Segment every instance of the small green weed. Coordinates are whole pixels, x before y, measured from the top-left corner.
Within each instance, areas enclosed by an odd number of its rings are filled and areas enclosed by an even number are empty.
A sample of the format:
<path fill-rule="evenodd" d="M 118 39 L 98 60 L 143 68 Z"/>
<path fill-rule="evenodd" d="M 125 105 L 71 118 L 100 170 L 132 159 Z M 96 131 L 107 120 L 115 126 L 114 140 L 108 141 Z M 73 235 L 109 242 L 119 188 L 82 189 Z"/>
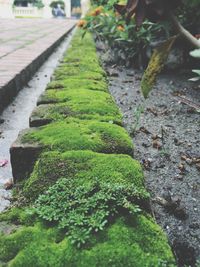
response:
<path fill-rule="evenodd" d="M 133 114 L 134 116 L 135 122 L 131 130 L 131 135 L 134 136 L 135 134 L 135 133 L 139 127 L 141 119 L 142 112 L 143 114 L 144 112 L 145 106 L 145 102 L 142 102 L 144 103 L 138 105 L 134 110 Z"/>
<path fill-rule="evenodd" d="M 134 186 L 118 184 L 112 184 L 100 182 L 96 178 L 93 182 L 77 187 L 75 180 L 63 178 L 59 180 L 44 194 L 39 196 L 39 197 L 35 204 L 35 212 L 44 220 L 52 222 L 57 222 L 59 227 L 67 230 L 68 236 L 72 243 L 79 247 L 85 243 L 90 238 L 90 234 L 96 232 L 103 230 L 110 220 L 112 219 L 122 212 L 132 214 L 138 213 L 142 210 L 137 205 L 132 202 L 139 200 L 144 194 L 143 190 L 137 190 Z"/>

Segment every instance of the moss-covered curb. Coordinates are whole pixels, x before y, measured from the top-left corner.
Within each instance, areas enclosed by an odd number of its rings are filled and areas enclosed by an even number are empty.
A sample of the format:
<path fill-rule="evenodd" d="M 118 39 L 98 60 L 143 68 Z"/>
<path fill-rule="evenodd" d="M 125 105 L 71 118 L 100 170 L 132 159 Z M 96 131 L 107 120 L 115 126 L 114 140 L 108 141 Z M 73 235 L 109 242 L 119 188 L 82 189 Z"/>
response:
<path fill-rule="evenodd" d="M 60 103 L 56 105 L 46 106 L 40 106 L 36 109 L 35 109 L 31 117 L 33 121 L 34 117 L 39 118 L 50 121 L 53 121 L 63 119 L 67 117 L 74 117 L 82 119 L 92 119 L 107 122 L 111 121 L 117 124 L 122 125 L 122 116 L 115 104 L 112 98 L 108 93 L 97 91 L 77 89 L 78 90 L 72 90 L 48 90 L 43 94 L 40 97 L 38 101 L 38 105 L 45 104 Z"/>
<path fill-rule="evenodd" d="M 38 104 L 43 104 L 34 111 L 32 117 L 46 120 L 47 125 L 29 130 L 22 134 L 11 150 L 16 159 L 12 159 L 13 167 L 20 168 L 20 160 L 22 165 L 32 164 L 26 155 L 31 155 L 38 158 L 31 175 L 26 177 L 26 180 L 20 181 L 19 188 L 14 194 L 21 206 L 0 214 L 0 221 L 20 225 L 15 232 L 0 234 L 0 266 L 33 267 L 137 267 L 172 267 L 176 265 L 165 235 L 149 214 L 149 196 L 145 189 L 143 172 L 139 163 L 132 159 L 133 146 L 130 138 L 125 130 L 117 124 L 121 124 L 121 115 L 107 91 L 106 76 L 99 63 L 94 43 L 90 35 L 86 34 L 85 38 L 81 40 L 81 32 L 77 31 L 73 39 L 70 48 L 66 53 L 60 65 L 54 74 L 54 80 L 50 82 L 45 93 L 40 99 Z M 81 249 L 71 242 L 70 225 L 75 226 L 76 231 L 79 227 L 89 232 L 89 239 L 79 236 L 83 231 L 74 232 L 74 237 L 82 238 Z M 47 211 L 44 217 L 44 206 L 40 206 L 40 214 L 37 209 L 42 198 L 48 198 L 47 205 L 52 202 L 53 221 Z M 62 212 L 62 220 L 67 221 L 68 228 L 59 229 L 60 223 L 57 212 L 60 208 Z M 81 190 L 88 189 L 92 185 L 92 191 L 86 191 L 86 198 L 77 198 L 73 196 L 81 196 Z M 107 194 L 103 186 L 109 184 L 108 193 L 113 192 L 112 188 L 118 187 L 118 191 L 114 191 L 113 195 Z M 102 228 L 95 228 L 101 218 L 106 218 Z M 83 221 L 91 217 L 90 225 Z M 93 187 L 93 181 L 102 182 Z M 92 229 L 84 229 L 85 225 L 89 225 Z M 130 191 L 126 196 L 126 189 L 130 187 Z M 65 181 L 62 187 L 56 185 Z M 69 197 L 67 203 L 65 198 L 68 193 Z M 100 210 L 99 205 L 102 201 L 103 205 Z M 93 214 L 98 215 L 93 221 Z M 68 216 L 69 208 L 72 217 Z M 90 201 L 91 207 L 86 206 Z M 74 182 L 68 187 L 70 181 Z M 86 217 L 82 216 L 83 210 Z M 107 209 L 111 208 L 111 212 Z"/>
<path fill-rule="evenodd" d="M 24 227 L 8 237 L 0 237 L 0 261 L 9 261 L 9 267 L 49 267 L 99 267 L 149 267 L 164 267 L 162 266 L 174 267 L 173 257 L 168 247 L 166 238 L 163 234 L 160 229 L 152 220 L 140 215 L 141 216 L 116 219 L 115 223 L 110 226 L 104 231 L 93 237 L 87 247 L 80 250 L 71 245 L 67 238 L 55 227 L 47 228 L 38 223 L 34 226 Z"/>
<path fill-rule="evenodd" d="M 99 122 L 94 120 L 81 120 L 70 118 L 64 121 L 60 121 L 56 122 L 40 127 L 35 130 L 34 129 L 27 133 L 23 135 L 21 141 L 25 144 L 32 144 L 36 143 L 45 148 L 43 149 L 63 151 L 61 152 L 72 150 L 91 150 L 97 152 L 110 153 L 133 154 L 133 147 L 132 142 L 129 137 L 126 131 L 121 127 L 112 123 Z"/>
<path fill-rule="evenodd" d="M 118 183 L 124 184 L 128 186 L 134 184 L 135 188 L 144 193 L 144 198 L 147 198 L 147 194 L 144 187 L 144 179 L 142 170 L 140 164 L 127 155 L 104 154 L 96 153 L 89 151 L 70 151 L 65 153 L 53 152 L 47 152 L 41 155 L 35 166 L 34 170 L 30 177 L 26 182 L 23 189 L 23 194 L 29 199 L 35 199 L 49 187 L 61 178 L 74 179 L 77 181 L 77 186 L 89 183 L 95 179 L 113 184 Z"/>
<path fill-rule="evenodd" d="M 97 120 L 95 121 L 114 123 L 122 126 L 122 117 L 116 106 L 112 106 L 105 102 L 97 99 L 92 102 L 88 101 L 87 103 L 74 103 L 70 101 L 70 103 L 45 104 L 43 104 L 34 109 L 31 115 L 30 120 L 30 127 L 36 127 L 44 125 L 54 121 L 60 121 L 65 119 L 71 117 L 77 118 L 83 120 Z"/>
<path fill-rule="evenodd" d="M 72 89 L 70 90 L 85 89 L 89 90 L 102 91 L 107 92 L 108 90 L 106 81 L 98 81 L 85 79 L 70 77 L 66 77 L 62 80 L 58 80 L 60 81 L 54 80 L 52 81 L 48 84 L 46 89 L 49 90 L 54 89 L 61 90 L 65 90 Z"/>
<path fill-rule="evenodd" d="M 116 107 L 111 96 L 107 93 L 106 92 L 94 91 L 85 89 L 81 89 L 77 88 L 76 90 L 48 90 L 40 96 L 39 100 L 39 104 L 57 103 L 68 102 L 69 102 L 69 106 L 75 105 L 76 106 L 82 104 L 82 105 L 86 105 L 90 104 L 91 106 L 87 109 L 89 110 L 94 103 L 94 105 L 93 110 L 95 107 L 95 105 L 99 100 L 101 105 L 102 104 L 106 105 L 107 104 L 111 106 L 110 108 Z M 105 108 L 103 105 L 102 109 Z M 107 109 L 109 108 L 108 106 Z"/>

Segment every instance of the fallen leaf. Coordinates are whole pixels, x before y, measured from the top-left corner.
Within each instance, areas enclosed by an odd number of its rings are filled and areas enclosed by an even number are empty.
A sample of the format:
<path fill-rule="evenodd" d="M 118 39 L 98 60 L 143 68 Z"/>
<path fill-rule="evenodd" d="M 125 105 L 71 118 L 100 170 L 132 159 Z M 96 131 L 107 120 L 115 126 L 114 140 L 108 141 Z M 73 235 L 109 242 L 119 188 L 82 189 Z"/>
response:
<path fill-rule="evenodd" d="M 153 143 L 153 148 L 160 149 L 161 149 L 162 145 L 161 144 L 158 140 L 154 140 Z"/>

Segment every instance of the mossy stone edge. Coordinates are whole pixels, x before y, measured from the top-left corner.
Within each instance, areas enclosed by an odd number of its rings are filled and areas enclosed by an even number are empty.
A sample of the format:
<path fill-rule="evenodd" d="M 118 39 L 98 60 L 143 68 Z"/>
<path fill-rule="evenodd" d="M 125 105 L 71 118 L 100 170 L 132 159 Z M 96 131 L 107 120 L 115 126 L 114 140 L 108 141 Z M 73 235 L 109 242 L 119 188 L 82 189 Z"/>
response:
<path fill-rule="evenodd" d="M 147 213 L 118 217 L 107 228 L 92 237 L 89 243 L 80 250 L 71 245 L 66 235 L 60 230 L 56 226 L 44 224 L 32 214 L 27 212 L 26 207 L 15 208 L 14 207 L 0 215 L 0 221 L 5 221 L 19 226 L 13 233 L 5 233 L 0 234 L 0 266 L 10 266 L 23 267 L 27 266 L 42 267 L 66 267 L 109 267 L 161 267 L 166 266 L 171 267 L 175 266 L 175 261 L 165 235 L 160 228 Z M 41 193 L 61 177 L 66 177 L 69 179 L 76 179 L 81 182 L 87 182 L 95 176 L 114 182 L 119 181 L 126 184 L 132 183 L 138 188 L 143 190 L 145 199 L 146 195 L 144 184 L 144 177 L 140 164 L 127 155 L 113 154 L 101 154 L 108 151 L 100 151 L 89 148 L 95 152 L 85 150 L 81 151 L 77 148 L 75 152 L 73 146 L 66 153 L 66 147 L 60 148 L 60 144 L 50 152 L 41 153 L 29 178 L 23 183 L 19 196 L 25 197 L 29 205 Z M 81 40 L 81 32 L 77 31 L 72 41 L 71 47 L 66 53 L 59 68 L 55 73 L 53 81 L 47 86 L 47 90 L 76 90 L 79 82 L 81 88 L 81 79 L 83 79 L 83 84 L 87 84 L 88 80 L 88 87 L 83 89 L 98 91 L 107 92 L 106 78 L 103 70 L 101 68 L 96 53 L 95 45 L 90 35 L 86 34 L 85 38 Z M 91 119 L 91 121 L 87 119 L 80 123 L 80 118 L 71 118 L 67 123 L 78 124 L 85 123 L 85 128 L 90 127 L 97 129 L 107 138 L 107 144 L 111 141 L 103 132 L 104 126 L 108 124 L 108 128 L 119 127 L 119 126 Z M 60 126 L 60 130 L 66 124 L 60 116 L 58 120 L 42 127 L 37 131 L 40 137 L 44 137 L 40 139 L 33 131 L 33 140 L 40 142 L 46 139 L 41 133 L 47 129 L 45 134 L 49 134 L 49 129 L 53 128 L 53 124 Z M 123 153 L 131 155 L 132 144 L 131 139 L 121 130 L 123 140 L 126 140 L 128 150 Z M 86 67 L 89 63 L 93 67 L 86 69 L 82 74 L 75 71 L 71 72 L 69 67 L 64 65 L 70 63 L 74 69 L 77 65 L 79 70 Z M 72 88 L 67 84 L 71 82 L 75 86 Z M 115 134 L 117 138 L 121 138 L 119 130 L 119 136 Z M 116 153 L 115 149 L 109 153 Z M 66 78 L 66 73 L 70 76 Z"/>

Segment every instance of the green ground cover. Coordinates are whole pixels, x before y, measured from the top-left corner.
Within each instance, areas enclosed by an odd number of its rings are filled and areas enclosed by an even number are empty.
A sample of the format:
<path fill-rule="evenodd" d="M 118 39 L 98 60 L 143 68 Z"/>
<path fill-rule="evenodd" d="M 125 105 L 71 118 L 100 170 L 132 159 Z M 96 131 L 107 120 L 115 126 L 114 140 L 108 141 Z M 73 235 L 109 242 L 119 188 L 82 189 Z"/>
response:
<path fill-rule="evenodd" d="M 112 109 L 115 105 L 115 109 L 117 109 L 116 105 L 113 100 L 111 96 L 108 93 L 104 92 L 77 88 L 76 90 L 70 90 L 72 89 L 66 90 L 46 90 L 42 95 L 40 98 L 40 102 L 45 103 L 51 103 L 64 102 L 71 101 L 72 105 L 80 104 L 84 104 L 86 105 L 90 103 L 90 105 L 97 103 L 98 100 L 102 102 L 102 106 L 105 101 L 104 105 L 106 104 L 111 106 Z"/>
<path fill-rule="evenodd" d="M 43 146 L 50 150 L 57 150 L 62 152 L 72 150 L 91 150 L 97 152 L 110 153 L 133 154 L 133 147 L 132 142 L 124 128 L 121 127 L 112 123 L 107 123 L 90 120 L 80 120 L 72 118 L 69 118 L 64 121 L 60 121 L 48 124 L 40 127 L 36 130 L 32 130 L 28 133 L 24 134 L 21 141 L 24 143 L 38 143 Z"/>
<path fill-rule="evenodd" d="M 98 91 L 94 91 L 85 89 L 79 89 L 75 90 L 46 90 L 44 94 L 42 94 L 38 102 L 39 104 L 60 103 L 55 105 L 47 105 L 39 106 L 31 116 L 39 117 L 50 120 L 58 120 L 63 119 L 67 117 L 74 117 L 82 119 L 94 119 L 107 122 L 112 121 L 118 124 L 122 124 L 122 116 L 112 98 L 108 93 Z"/>
<path fill-rule="evenodd" d="M 73 72 L 73 73 L 90 71 L 99 73 L 103 75 L 104 76 L 106 76 L 106 74 L 104 70 L 98 65 L 96 63 L 92 63 L 88 64 L 88 62 L 84 63 L 80 62 L 68 62 L 66 67 L 66 63 L 62 64 L 61 63 L 57 69 L 56 69 L 55 73 L 60 72 L 64 72 L 62 73 L 69 72 Z"/>
<path fill-rule="evenodd" d="M 107 92 L 108 91 L 108 87 L 106 82 L 104 81 L 99 81 L 84 79 L 74 78 L 70 77 L 66 77 L 62 80 L 57 81 L 57 80 L 52 81 L 48 84 L 46 89 L 49 90 L 53 89 L 66 90 L 73 89 L 71 90 L 83 89 L 99 91 L 103 91 Z"/>
<path fill-rule="evenodd" d="M 58 179 L 63 178 L 72 179 L 76 180 L 77 186 L 89 183 L 95 179 L 109 183 L 120 183 L 129 186 L 134 183 L 135 188 L 144 192 L 144 197 L 146 194 L 144 187 L 144 179 L 142 170 L 140 164 L 127 155 L 105 154 L 96 153 L 89 151 L 71 151 L 63 153 L 55 152 L 47 152 L 41 155 L 35 166 L 34 170 L 30 177 L 26 182 L 23 189 L 23 194 L 30 199 L 36 199 L 40 193 L 43 193 L 47 187 L 53 185 Z"/>
<path fill-rule="evenodd" d="M 81 79 L 85 79 L 101 81 L 105 81 L 105 80 L 104 76 L 100 73 L 92 71 L 88 71 L 82 72 L 81 73 L 77 70 L 70 70 L 70 68 L 68 68 L 68 72 L 66 69 L 65 71 L 61 70 L 58 71 L 54 73 L 54 80 L 61 80 L 67 77 L 69 77 Z"/>
<path fill-rule="evenodd" d="M 105 122 L 112 122 L 117 124 L 120 125 L 122 124 L 122 117 L 119 111 L 114 104 L 113 106 L 105 102 L 102 102 L 101 99 L 94 99 L 93 103 L 88 101 L 89 102 L 83 103 L 78 103 L 70 101 L 69 103 L 63 103 L 44 105 L 39 105 L 33 112 L 31 116 L 32 121 L 33 120 L 42 120 L 50 122 L 55 121 L 62 120 L 69 117 L 74 117 L 76 118 L 90 120 L 90 119 Z"/>
<path fill-rule="evenodd" d="M 47 105 L 47 114 L 42 116 L 52 118 L 53 122 L 37 129 L 33 129 L 22 137 L 23 142 L 31 143 L 38 142 L 43 145 L 47 152 L 40 154 L 32 173 L 26 180 L 20 182 L 14 196 L 17 200 L 19 207 L 14 207 L 4 213 L 0 214 L 0 221 L 19 226 L 13 232 L 0 234 L 0 266 L 33 267 L 125 267 L 172 267 L 176 265 L 165 235 L 149 214 L 149 194 L 145 191 L 143 171 L 139 163 L 126 154 L 132 155 L 133 147 L 131 139 L 123 128 L 113 123 L 121 121 L 121 115 L 114 104 L 112 99 L 107 93 L 107 87 L 105 74 L 99 64 L 94 42 L 88 33 L 83 40 L 78 30 L 73 38 L 71 45 L 54 76 L 54 81 L 50 82 L 43 98 L 52 99 L 58 103 Z M 67 113 L 71 114 L 71 118 L 64 118 Z M 37 111 L 42 113 L 43 104 Z"/>
<path fill-rule="evenodd" d="M 118 219 L 104 231 L 94 235 L 87 246 L 81 249 L 77 248 L 70 243 L 67 237 L 56 227 L 45 227 L 39 223 L 32 226 L 24 227 L 9 236 L 4 236 L 0 238 L 1 245 L 0 250 L 0 260 L 9 262 L 8 266 L 13 267 L 33 267 L 37 266 L 42 267 L 63 267 L 69 266 L 72 267 L 86 267 L 90 266 L 95 267 L 122 267 L 126 266 L 131 267 L 146 267 L 155 266 L 159 267 L 166 266 L 170 267 L 174 266 L 173 257 L 168 247 L 166 238 L 163 234 L 158 226 L 151 220 L 142 215 L 138 216 Z"/>

